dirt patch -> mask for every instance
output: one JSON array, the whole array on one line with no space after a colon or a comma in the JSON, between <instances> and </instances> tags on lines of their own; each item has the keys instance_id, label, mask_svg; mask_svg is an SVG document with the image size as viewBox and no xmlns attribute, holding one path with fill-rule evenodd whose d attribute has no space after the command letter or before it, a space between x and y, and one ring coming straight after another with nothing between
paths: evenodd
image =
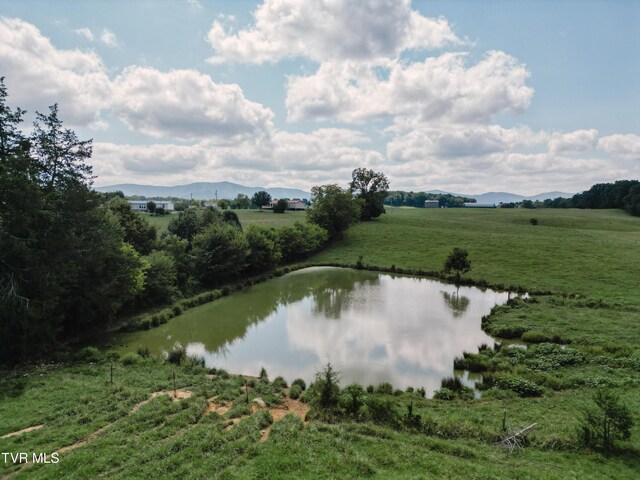
<instances>
[{"instance_id":1,"label":"dirt patch","mask_svg":"<svg viewBox=\"0 0 640 480\"><path fill-rule=\"evenodd\" d=\"M174 401L190 398L192 396L192 392L185 390L177 390L176 392L172 391L160 391L151 393L150 398L142 401L137 404L131 409L130 414L134 413L138 410L143 406L150 402L154 398L164 395L168 395Z\"/></svg>"},{"instance_id":2,"label":"dirt patch","mask_svg":"<svg viewBox=\"0 0 640 480\"><path fill-rule=\"evenodd\" d=\"M282 403L269 409L274 422L281 420L286 414L293 414L299 417L305 424L308 423L306 416L310 409L309 405L299 401L288 398L286 398ZM271 427L269 427L262 431L260 441L265 441L269 438Z\"/></svg>"},{"instance_id":3,"label":"dirt patch","mask_svg":"<svg viewBox=\"0 0 640 480\"><path fill-rule=\"evenodd\" d=\"M225 413L231 408L232 404L221 403L219 404L211 399L204 413L207 415L211 413L215 413L219 415L223 415Z\"/></svg>"},{"instance_id":4,"label":"dirt patch","mask_svg":"<svg viewBox=\"0 0 640 480\"><path fill-rule=\"evenodd\" d=\"M29 427L13 432L0 436L0 439L4 439L9 438L23 434L28 432L38 430L40 429L45 425L43 424L39 425L37 425Z\"/></svg>"},{"instance_id":5,"label":"dirt patch","mask_svg":"<svg viewBox=\"0 0 640 480\"><path fill-rule=\"evenodd\" d=\"M299 417L304 423L307 423L306 416L311 407L307 404L287 397L282 403L269 409L270 412L275 422L283 418L287 413L292 413Z\"/></svg>"}]
</instances>

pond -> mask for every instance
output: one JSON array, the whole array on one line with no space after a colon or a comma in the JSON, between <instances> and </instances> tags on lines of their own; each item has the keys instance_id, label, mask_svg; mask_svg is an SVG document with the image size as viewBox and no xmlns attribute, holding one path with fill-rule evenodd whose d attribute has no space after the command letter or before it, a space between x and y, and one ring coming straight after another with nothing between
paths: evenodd
<instances>
[{"instance_id":1,"label":"pond","mask_svg":"<svg viewBox=\"0 0 640 480\"><path fill-rule=\"evenodd\" d=\"M340 372L342 386L355 382L365 385L391 382L395 388L424 387L429 393L439 388L442 377L453 375L453 359L464 351L476 352L480 344L494 345L494 340L481 330L481 317L489 313L493 306L507 301L508 293L469 287L459 287L425 278L332 267L313 267L296 271L189 310L165 324L151 330L120 334L105 340L116 345L121 353L144 347L157 354L171 349L176 342L186 346L189 354L204 357L208 367L222 368L234 374L257 375L263 366L271 378L281 375L289 382L299 377L310 383L316 372L329 362Z\"/></svg>"}]
</instances>

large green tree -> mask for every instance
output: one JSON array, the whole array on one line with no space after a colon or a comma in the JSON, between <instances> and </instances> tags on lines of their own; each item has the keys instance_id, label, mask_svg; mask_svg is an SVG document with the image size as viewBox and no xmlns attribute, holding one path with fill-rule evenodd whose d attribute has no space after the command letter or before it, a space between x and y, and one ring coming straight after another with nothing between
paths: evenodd
<instances>
[{"instance_id":1,"label":"large green tree","mask_svg":"<svg viewBox=\"0 0 640 480\"><path fill-rule=\"evenodd\" d=\"M311 208L307 209L307 217L310 222L320 226L326 230L330 239L335 239L340 238L349 227L359 219L361 208L360 203L352 194L349 190L345 190L334 184L312 187L313 204Z\"/></svg>"},{"instance_id":2,"label":"large green tree","mask_svg":"<svg viewBox=\"0 0 640 480\"><path fill-rule=\"evenodd\" d=\"M20 132L23 110L8 108L5 82L0 82L0 337L7 340L0 342L0 362L8 363L45 353L58 343L89 329L103 327L114 318L118 311L142 289L144 280L141 259L132 247L124 243L122 230L113 214L102 206L102 196L90 190L91 168L84 163L91 153L91 141L79 141L74 133L62 126L56 105L51 108L49 115L38 114L31 137L27 138Z\"/></svg>"},{"instance_id":3,"label":"large green tree","mask_svg":"<svg viewBox=\"0 0 640 480\"><path fill-rule=\"evenodd\" d=\"M384 212L384 202L389 189L389 182L387 178L383 173L364 168L358 168L352 171L352 180L349 186L351 192L363 201L360 213L360 220L370 220L379 216Z\"/></svg>"},{"instance_id":4,"label":"large green tree","mask_svg":"<svg viewBox=\"0 0 640 480\"><path fill-rule=\"evenodd\" d=\"M221 223L208 226L204 231L193 238L193 253L196 265L196 270L202 283L207 286L215 286L235 277L245 268L250 249L246 238L241 230L229 224Z\"/></svg>"},{"instance_id":5,"label":"large green tree","mask_svg":"<svg viewBox=\"0 0 640 480\"><path fill-rule=\"evenodd\" d=\"M140 214L134 211L126 200L117 197L109 202L109 208L115 215L119 222L123 232L125 241L133 246L140 253L144 255L149 254L153 248L157 235L157 231L155 227L151 225L147 219Z\"/></svg>"},{"instance_id":6,"label":"large green tree","mask_svg":"<svg viewBox=\"0 0 640 480\"><path fill-rule=\"evenodd\" d=\"M264 206L269 205L269 204L271 200L271 196L268 192L264 191L258 191L253 195L252 200L252 204L260 208L260 207Z\"/></svg>"}]
</instances>

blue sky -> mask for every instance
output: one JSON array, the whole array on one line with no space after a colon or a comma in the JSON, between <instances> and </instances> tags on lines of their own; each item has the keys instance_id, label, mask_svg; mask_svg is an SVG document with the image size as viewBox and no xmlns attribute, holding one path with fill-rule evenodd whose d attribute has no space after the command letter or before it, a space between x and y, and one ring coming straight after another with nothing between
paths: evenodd
<instances>
[{"instance_id":1,"label":"blue sky","mask_svg":"<svg viewBox=\"0 0 640 480\"><path fill-rule=\"evenodd\" d=\"M335 0L195 1L40 1L0 1L0 75L5 76L10 102L32 112L58 101L63 120L83 138L94 138L93 166L97 185L131 182L166 185L196 181L231 181L251 185L309 188L319 183L347 183L352 169L363 165L388 174L393 189L440 189L470 193L503 190L526 194L555 190L578 192L597 182L640 176L640 1L482 1Z\"/></svg>"}]
</instances>

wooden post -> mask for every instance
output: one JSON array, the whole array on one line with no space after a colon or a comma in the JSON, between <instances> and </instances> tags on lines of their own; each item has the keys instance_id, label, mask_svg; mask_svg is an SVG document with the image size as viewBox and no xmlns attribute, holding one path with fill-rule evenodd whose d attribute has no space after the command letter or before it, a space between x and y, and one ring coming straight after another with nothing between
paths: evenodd
<instances>
[{"instance_id":1,"label":"wooden post","mask_svg":"<svg viewBox=\"0 0 640 480\"><path fill-rule=\"evenodd\" d=\"M245 389L246 399L246 403L249 403L248 388L248 382L246 378L245 379Z\"/></svg>"},{"instance_id":2,"label":"wooden post","mask_svg":"<svg viewBox=\"0 0 640 480\"><path fill-rule=\"evenodd\" d=\"M506 417L507 413L505 410L504 413L502 423L502 430L504 431L508 430L506 428Z\"/></svg>"},{"instance_id":3,"label":"wooden post","mask_svg":"<svg viewBox=\"0 0 640 480\"><path fill-rule=\"evenodd\" d=\"M172 373L173 380L174 394L174 398L177 398L176 380L175 372L174 370Z\"/></svg>"}]
</instances>

